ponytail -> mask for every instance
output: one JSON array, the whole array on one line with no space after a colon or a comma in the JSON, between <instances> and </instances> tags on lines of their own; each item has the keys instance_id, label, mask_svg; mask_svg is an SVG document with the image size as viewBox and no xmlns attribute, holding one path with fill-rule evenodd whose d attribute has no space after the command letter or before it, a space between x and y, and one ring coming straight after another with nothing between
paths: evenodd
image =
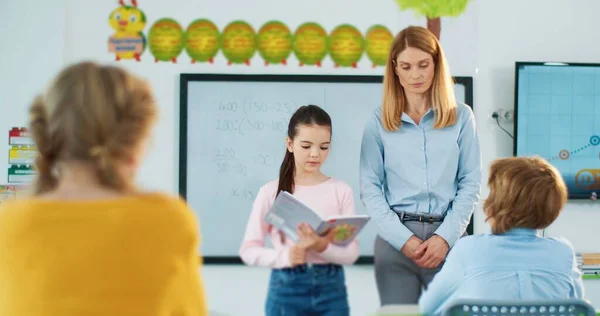
<instances>
[{"instance_id":1,"label":"ponytail","mask_svg":"<svg viewBox=\"0 0 600 316\"><path fill-rule=\"evenodd\" d=\"M47 112L42 97L38 96L30 107L30 129L34 142L37 144L38 154L35 160L35 167L38 174L34 183L34 194L39 195L50 191L57 187L58 180L53 173L57 157L56 156L57 150L50 141L48 126L48 121Z\"/></svg>"},{"instance_id":2,"label":"ponytail","mask_svg":"<svg viewBox=\"0 0 600 316\"><path fill-rule=\"evenodd\" d=\"M115 152L108 146L96 146L90 150L90 155L95 166L96 176L99 182L104 186L121 192L125 192L131 189L130 183L117 169L118 162L116 160Z\"/></svg>"},{"instance_id":3,"label":"ponytail","mask_svg":"<svg viewBox=\"0 0 600 316\"><path fill-rule=\"evenodd\" d=\"M116 118L110 129L105 129L98 139L97 143L89 149L89 157L94 163L98 180L103 186L122 192L130 192L135 190L135 185L131 177L120 172L119 167L134 160L140 149L141 141L149 136L151 126L155 119L157 114L155 103L150 88L147 83L133 78L117 68L107 67L100 69L99 77L106 83L102 90L93 91L101 95L108 94L114 97L112 103L116 106L113 110Z\"/></svg>"},{"instance_id":4,"label":"ponytail","mask_svg":"<svg viewBox=\"0 0 600 316\"><path fill-rule=\"evenodd\" d=\"M286 191L291 194L293 194L294 188L295 165L295 161L293 153L286 149L286 152L280 168L278 187L277 191L277 195L282 191Z\"/></svg>"}]
</instances>

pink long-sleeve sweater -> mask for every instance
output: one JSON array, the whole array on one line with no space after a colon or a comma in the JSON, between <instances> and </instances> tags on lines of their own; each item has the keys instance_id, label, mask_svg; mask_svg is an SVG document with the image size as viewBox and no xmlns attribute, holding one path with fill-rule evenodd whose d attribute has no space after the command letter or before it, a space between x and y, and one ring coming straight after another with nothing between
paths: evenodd
<instances>
[{"instance_id":1,"label":"pink long-sleeve sweater","mask_svg":"<svg viewBox=\"0 0 600 316\"><path fill-rule=\"evenodd\" d=\"M243 262L249 265L277 268L290 267L289 250L294 243L290 238L286 238L284 234L267 223L264 218L273 203L277 193L278 180L274 180L261 187L254 202L240 250L240 255ZM330 177L330 179L318 185L308 186L295 185L294 196L313 209L324 218L336 215L348 215L356 213L352 188L342 181ZM347 265L354 263L359 255L359 248L358 241L356 238L352 243L344 247L329 244L322 253L311 252L307 253L307 262L315 264L332 263ZM267 234L270 238L272 247L265 247L265 241Z\"/></svg>"}]
</instances>

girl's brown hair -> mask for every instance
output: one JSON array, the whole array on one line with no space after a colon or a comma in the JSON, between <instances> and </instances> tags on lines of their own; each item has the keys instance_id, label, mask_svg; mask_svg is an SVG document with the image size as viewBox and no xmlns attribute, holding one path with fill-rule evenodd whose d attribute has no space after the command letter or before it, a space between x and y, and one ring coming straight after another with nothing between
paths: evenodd
<instances>
[{"instance_id":1,"label":"girl's brown hair","mask_svg":"<svg viewBox=\"0 0 600 316\"><path fill-rule=\"evenodd\" d=\"M70 66L61 71L44 94L36 97L30 108L30 129L39 152L35 163L38 173L34 186L34 194L38 195L54 190L58 184L57 163L61 161L76 161L91 162L95 167L98 180L103 186L120 191L128 191L133 189L133 181L118 171L118 164L132 161L138 153L144 140L148 137L157 113L156 105L149 84L120 68L109 66L103 66L90 62L82 62Z\"/></svg>"},{"instance_id":2,"label":"girl's brown hair","mask_svg":"<svg viewBox=\"0 0 600 316\"><path fill-rule=\"evenodd\" d=\"M436 112L435 128L441 128L452 125L456 122L456 101L454 93L453 82L447 62L444 56L443 50L435 35L425 28L414 26L409 26L400 32L394 39L390 51L384 75L384 84L382 112L382 118L383 126L386 130L391 131L397 130L401 124L401 115L406 110L407 102L403 88L396 73L398 56L408 47L412 47L423 51L432 56L435 72L431 88L429 89L430 98L433 108Z\"/></svg>"},{"instance_id":3,"label":"girl's brown hair","mask_svg":"<svg viewBox=\"0 0 600 316\"><path fill-rule=\"evenodd\" d=\"M316 105L306 105L298 108L291 118L288 124L288 137L292 140L296 137L300 125L308 126L313 125L328 127L332 132L332 122L328 113L320 107ZM293 194L295 187L295 183L294 178L296 173L295 168L296 168L295 163L294 154L287 149L280 167L279 180L278 184L277 195L282 191L286 191Z\"/></svg>"}]
</instances>

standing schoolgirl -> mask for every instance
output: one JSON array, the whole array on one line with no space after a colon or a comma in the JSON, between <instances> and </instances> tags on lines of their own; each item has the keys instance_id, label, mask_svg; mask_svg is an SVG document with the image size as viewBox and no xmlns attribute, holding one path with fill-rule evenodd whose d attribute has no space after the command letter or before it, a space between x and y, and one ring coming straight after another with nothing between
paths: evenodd
<instances>
[{"instance_id":1,"label":"standing schoolgirl","mask_svg":"<svg viewBox=\"0 0 600 316\"><path fill-rule=\"evenodd\" d=\"M279 179L268 182L258 192L247 226L240 253L243 262L249 265L273 268L271 275L265 310L267 316L316 314L320 315L341 316L349 315L349 310L343 265L351 264L355 262L359 254L358 242L355 240L345 248L331 244L328 236L320 237L308 226L298 226L299 243L295 243L265 221L264 216L268 212L276 197L282 191L287 191L316 211L323 217L342 214L349 215L355 212L352 187L341 181L327 176L319 170L327 158L330 147L332 131L331 119L323 109L315 105L301 106L292 116L289 122L285 156L281 165ZM269 236L273 247L265 247L265 240Z\"/></svg>"}]
</instances>

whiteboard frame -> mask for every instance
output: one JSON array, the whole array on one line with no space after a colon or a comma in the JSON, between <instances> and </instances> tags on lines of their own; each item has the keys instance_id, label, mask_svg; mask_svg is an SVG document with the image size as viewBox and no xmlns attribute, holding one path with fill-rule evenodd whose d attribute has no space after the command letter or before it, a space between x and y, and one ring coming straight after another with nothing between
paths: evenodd
<instances>
[{"instance_id":1,"label":"whiteboard frame","mask_svg":"<svg viewBox=\"0 0 600 316\"><path fill-rule=\"evenodd\" d=\"M187 158L188 130L188 84L192 82L266 82L333 83L383 83L383 76L353 75L329 75L259 74L244 75L240 74L212 74L190 73L180 73L179 116L179 166L178 189L181 197L187 201ZM473 77L463 76L453 76L455 84L463 85L465 90L465 103L473 109ZM204 264L243 264L239 256L204 256L200 258ZM360 256L355 264L374 264L373 256ZM469 235L473 234L473 218L472 216L466 231Z\"/></svg>"}]
</instances>

